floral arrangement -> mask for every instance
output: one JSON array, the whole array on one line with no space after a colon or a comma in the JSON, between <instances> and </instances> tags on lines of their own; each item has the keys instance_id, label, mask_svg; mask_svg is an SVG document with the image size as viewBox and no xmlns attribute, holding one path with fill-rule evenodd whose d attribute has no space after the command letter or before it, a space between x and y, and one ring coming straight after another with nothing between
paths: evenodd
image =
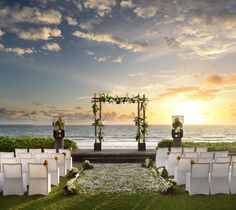
<instances>
[{"instance_id":1,"label":"floral arrangement","mask_svg":"<svg viewBox=\"0 0 236 210\"><path fill-rule=\"evenodd\" d=\"M63 130L65 125L65 124L61 117L58 117L58 119L54 121L53 122L52 124L54 128L54 130L59 131L59 130Z\"/></svg>"},{"instance_id":2,"label":"floral arrangement","mask_svg":"<svg viewBox=\"0 0 236 210\"><path fill-rule=\"evenodd\" d=\"M155 169L158 174L162 177L166 179L167 177L168 179L168 173L167 169L163 166L159 166L161 167L155 168Z\"/></svg>"},{"instance_id":3,"label":"floral arrangement","mask_svg":"<svg viewBox=\"0 0 236 210\"><path fill-rule=\"evenodd\" d=\"M79 174L79 169L74 167L71 167L73 168L69 170L66 177L72 179L70 178L74 178L75 177L78 172Z\"/></svg>"},{"instance_id":4,"label":"floral arrangement","mask_svg":"<svg viewBox=\"0 0 236 210\"><path fill-rule=\"evenodd\" d=\"M85 160L83 164L83 169L85 170L89 170L94 168L94 167L90 162L89 160Z\"/></svg>"},{"instance_id":5,"label":"floral arrangement","mask_svg":"<svg viewBox=\"0 0 236 210\"><path fill-rule=\"evenodd\" d=\"M152 160L149 158L148 158L144 160L141 165L142 167L147 168L153 167L153 165L154 165Z\"/></svg>"},{"instance_id":6,"label":"floral arrangement","mask_svg":"<svg viewBox=\"0 0 236 210\"><path fill-rule=\"evenodd\" d=\"M48 165L48 161L46 160L45 159L43 165L47 167Z\"/></svg>"},{"instance_id":7,"label":"floral arrangement","mask_svg":"<svg viewBox=\"0 0 236 210\"><path fill-rule=\"evenodd\" d=\"M179 160L182 158L179 156L177 156L176 159Z\"/></svg>"},{"instance_id":8,"label":"floral arrangement","mask_svg":"<svg viewBox=\"0 0 236 210\"><path fill-rule=\"evenodd\" d=\"M173 121L172 126L175 130L175 132L180 132L180 129L182 129L183 125L179 118L177 117L174 119L174 123Z\"/></svg>"},{"instance_id":9,"label":"floral arrangement","mask_svg":"<svg viewBox=\"0 0 236 210\"><path fill-rule=\"evenodd\" d=\"M57 155L56 157L55 155L54 158L57 162L58 158Z\"/></svg>"},{"instance_id":10,"label":"floral arrangement","mask_svg":"<svg viewBox=\"0 0 236 210\"><path fill-rule=\"evenodd\" d=\"M65 152L61 153L65 156L63 157L66 157L66 153Z\"/></svg>"},{"instance_id":11,"label":"floral arrangement","mask_svg":"<svg viewBox=\"0 0 236 210\"><path fill-rule=\"evenodd\" d=\"M190 161L191 165L195 164L195 161L191 159Z\"/></svg>"}]
</instances>

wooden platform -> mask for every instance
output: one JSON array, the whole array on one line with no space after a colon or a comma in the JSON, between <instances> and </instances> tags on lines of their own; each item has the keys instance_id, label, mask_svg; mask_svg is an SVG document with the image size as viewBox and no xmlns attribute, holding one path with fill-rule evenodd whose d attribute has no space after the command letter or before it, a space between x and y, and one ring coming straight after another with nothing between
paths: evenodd
<instances>
[{"instance_id":1,"label":"wooden platform","mask_svg":"<svg viewBox=\"0 0 236 210\"><path fill-rule=\"evenodd\" d=\"M120 163L137 162L141 162L147 158L152 158L150 159L155 160L156 150L154 149L149 149L145 151L140 151L133 149L105 149L101 151L97 151L86 149L81 149L74 152L72 152L73 161L83 162L85 160L90 160L93 164L94 162L105 163Z\"/></svg>"}]
</instances>

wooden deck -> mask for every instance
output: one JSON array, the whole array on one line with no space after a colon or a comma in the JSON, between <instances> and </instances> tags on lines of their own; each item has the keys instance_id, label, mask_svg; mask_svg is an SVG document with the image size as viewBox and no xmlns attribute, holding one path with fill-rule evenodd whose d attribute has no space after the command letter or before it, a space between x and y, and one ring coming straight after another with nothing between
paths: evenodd
<instances>
[{"instance_id":1,"label":"wooden deck","mask_svg":"<svg viewBox=\"0 0 236 210\"><path fill-rule=\"evenodd\" d=\"M150 159L155 160L156 150L154 149L148 149L145 151L139 151L135 149L105 149L101 151L95 151L91 149L79 149L79 150L72 152L73 161L83 162L85 160L89 160L94 163L94 162L107 163L120 163L137 162L141 162L147 158L152 158Z\"/></svg>"}]
</instances>

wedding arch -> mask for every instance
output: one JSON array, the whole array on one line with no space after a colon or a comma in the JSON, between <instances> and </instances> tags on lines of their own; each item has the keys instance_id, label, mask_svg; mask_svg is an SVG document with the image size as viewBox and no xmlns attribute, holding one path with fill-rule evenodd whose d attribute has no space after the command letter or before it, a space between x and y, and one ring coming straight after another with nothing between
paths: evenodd
<instances>
[{"instance_id":1,"label":"wedding arch","mask_svg":"<svg viewBox=\"0 0 236 210\"><path fill-rule=\"evenodd\" d=\"M137 127L136 140L138 143L138 151L142 151L146 150L146 142L145 144L146 139L147 129L148 125L146 121L146 109L148 100L149 99L145 97L144 93L141 97L139 93L137 96L132 97L126 96L122 97L116 96L112 96L108 94L102 93L104 94L96 94L96 92L92 98L92 108L94 116L94 121L92 124L94 127L95 137L94 150L97 151L101 151L102 149L102 141L104 140L104 136L102 112L102 104L104 103L115 104L137 104L137 115L134 120L135 124Z\"/></svg>"}]
</instances>

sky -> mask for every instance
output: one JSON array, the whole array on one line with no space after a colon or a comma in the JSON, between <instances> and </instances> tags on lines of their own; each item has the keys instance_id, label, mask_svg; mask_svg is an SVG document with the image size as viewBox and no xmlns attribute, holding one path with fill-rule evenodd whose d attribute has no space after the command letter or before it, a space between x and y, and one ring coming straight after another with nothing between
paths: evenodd
<instances>
[{"instance_id":1,"label":"sky","mask_svg":"<svg viewBox=\"0 0 236 210\"><path fill-rule=\"evenodd\" d=\"M230 0L134 0L52 0L12 1L0 1L0 124L50 124L55 117L62 116L67 124L90 124L93 118L91 106L91 98L94 93L107 93L117 96L134 96L138 94L145 94L149 101L147 109L147 121L151 124L171 124L171 115L184 115L184 124L235 124L236 114L236 0ZM105 105L103 107L103 118L105 124L132 124L137 109L136 105Z\"/></svg>"}]
</instances>

